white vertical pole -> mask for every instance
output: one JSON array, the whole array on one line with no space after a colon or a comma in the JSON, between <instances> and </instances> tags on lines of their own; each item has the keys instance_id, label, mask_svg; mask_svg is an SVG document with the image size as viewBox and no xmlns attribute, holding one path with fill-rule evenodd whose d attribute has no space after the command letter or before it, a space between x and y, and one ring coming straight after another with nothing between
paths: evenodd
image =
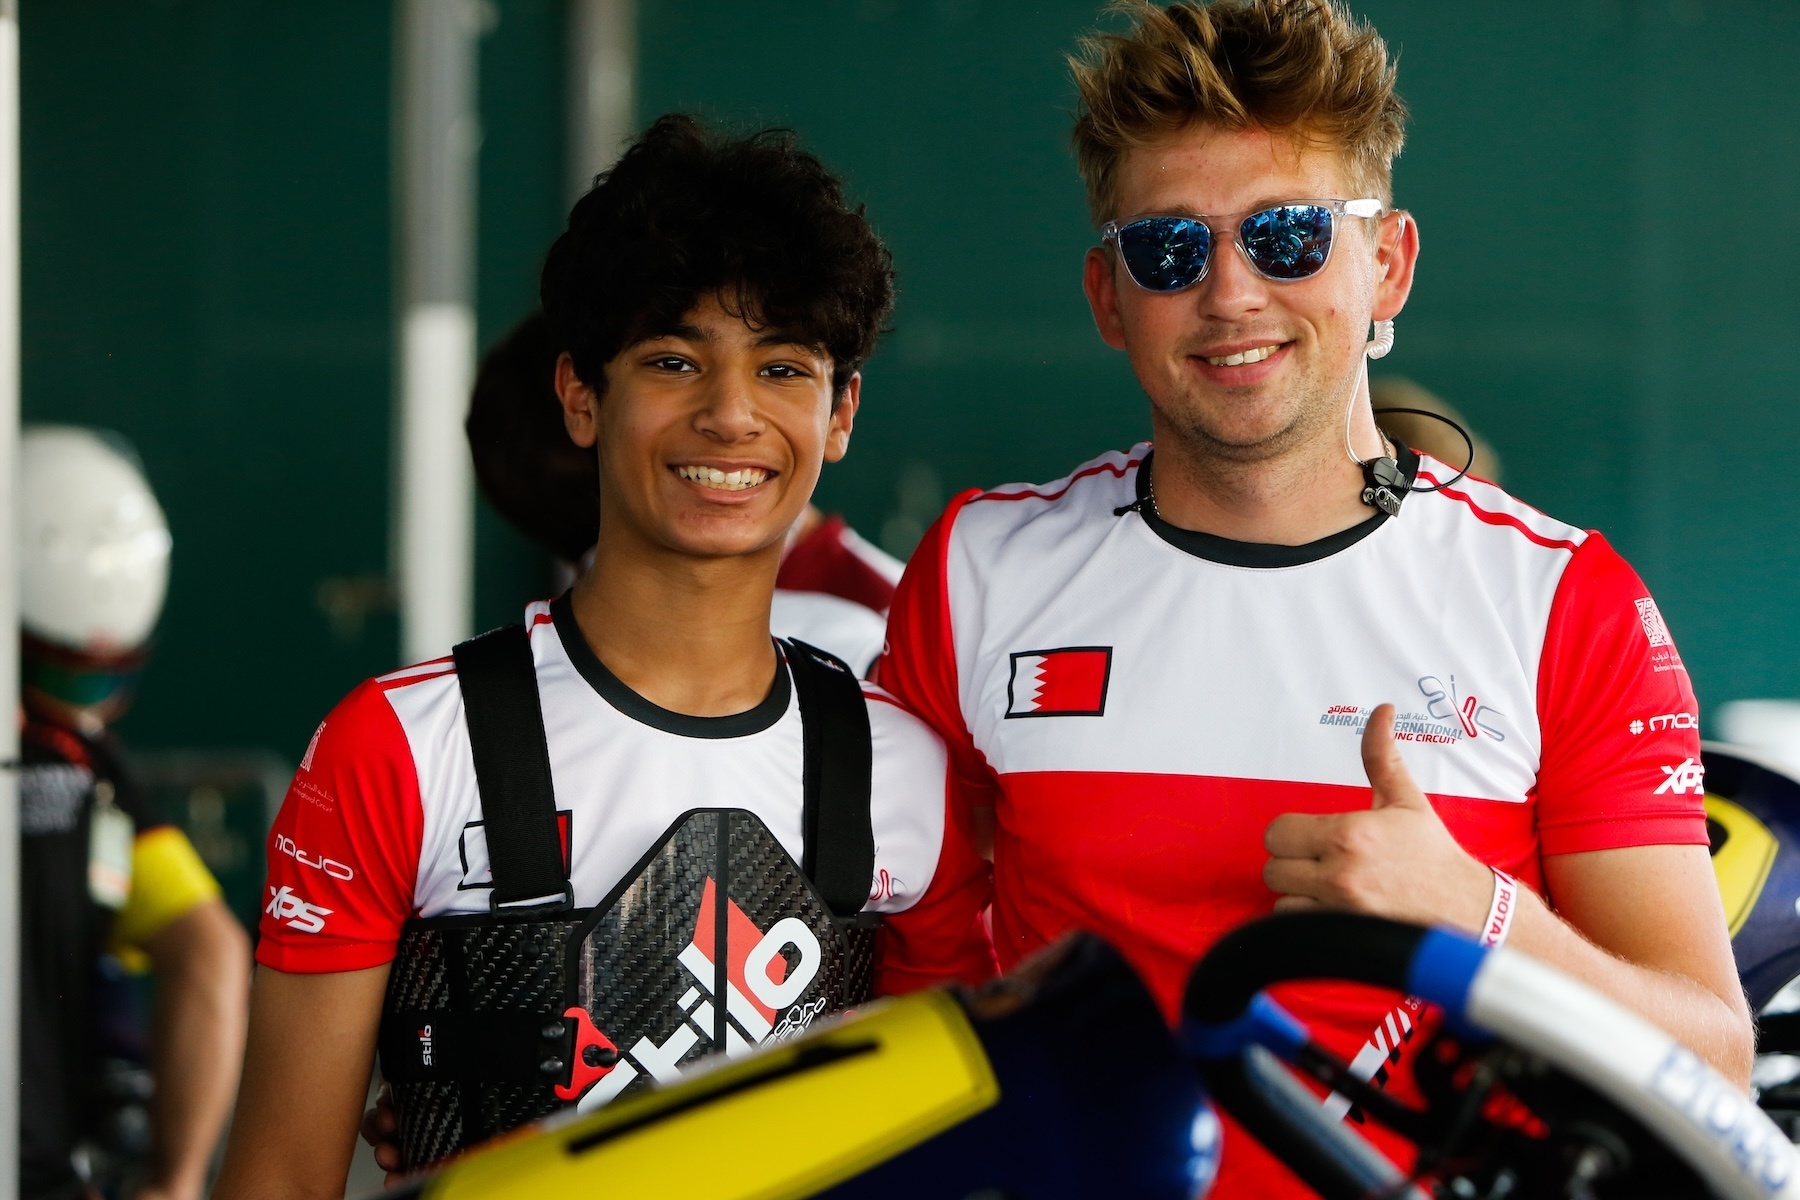
<instances>
[{"instance_id":1,"label":"white vertical pole","mask_svg":"<svg viewBox=\"0 0 1800 1200\"><path fill-rule=\"evenodd\" d=\"M635 0L571 0L569 8L567 130L567 162L572 201L590 189L595 175L612 164L633 132L637 53Z\"/></svg>"},{"instance_id":2,"label":"white vertical pole","mask_svg":"<svg viewBox=\"0 0 1800 1200\"><path fill-rule=\"evenodd\" d=\"M472 470L462 428L475 364L474 267L476 152L478 147L477 50L482 14L478 0L397 0L398 238L400 249L399 373L395 436L394 530L402 657L409 662L440 656L472 632L474 554Z\"/></svg>"},{"instance_id":3,"label":"white vertical pole","mask_svg":"<svg viewBox=\"0 0 1800 1200\"><path fill-rule=\"evenodd\" d=\"M17 0L0 0L0 763L15 764L20 752L15 714L19 706L18 531L17 476L20 368L20 223L19 42ZM19 834L16 769L0 769L0 1200L16 1200L19 1176L20 1067L18 978L21 951Z\"/></svg>"}]
</instances>

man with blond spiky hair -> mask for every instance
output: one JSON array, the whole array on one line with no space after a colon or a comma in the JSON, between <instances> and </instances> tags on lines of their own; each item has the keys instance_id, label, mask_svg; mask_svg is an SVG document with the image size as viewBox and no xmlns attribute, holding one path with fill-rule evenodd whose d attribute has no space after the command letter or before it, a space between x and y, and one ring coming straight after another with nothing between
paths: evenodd
<instances>
[{"instance_id":1,"label":"man with blond spiky hair","mask_svg":"<svg viewBox=\"0 0 1800 1200\"><path fill-rule=\"evenodd\" d=\"M921 544L897 593L878 678L948 739L967 802L993 829L993 936L1004 967L1078 926L1102 931L1135 963L1173 1019L1190 965L1229 929L1274 910L1332 908L1460 928L1552 963L1680 1037L1733 1079L1747 1082L1753 1038L1708 857L1694 693L1668 630L1642 582L1599 534L1562 523L1381 434L1370 407L1366 359L1387 353L1420 256L1418 223L1393 204L1391 171L1407 118L1383 39L1331 0L1238 0L1158 6L1128 0L1129 29L1088 39L1073 64L1081 103L1072 139L1100 244L1086 253L1083 282L1101 338L1125 354L1148 400L1154 442L1099 457L1047 486L1014 485L959 496ZM1401 1095L1413 1089L1407 1053L1433 1018L1399 997L1322 984L1283 996L1325 1043ZM1254 1142L1229 1136L1219 1195L1308 1194Z\"/></svg>"}]
</instances>

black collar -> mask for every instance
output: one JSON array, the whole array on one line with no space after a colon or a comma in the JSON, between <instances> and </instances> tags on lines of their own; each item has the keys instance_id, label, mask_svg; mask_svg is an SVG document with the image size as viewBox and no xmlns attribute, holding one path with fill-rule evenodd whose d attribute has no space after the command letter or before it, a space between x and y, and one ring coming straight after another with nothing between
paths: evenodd
<instances>
[{"instance_id":1,"label":"black collar","mask_svg":"<svg viewBox=\"0 0 1800 1200\"><path fill-rule=\"evenodd\" d=\"M772 727L788 709L791 687L787 665L777 646L777 669L769 692L755 707L739 713L715 717L695 716L671 711L653 703L628 687L601 662L590 646L576 621L568 591L550 604L554 625L565 652L577 670L601 697L625 715L641 723L678 736L709 739L721 739L748 736Z\"/></svg>"},{"instance_id":2,"label":"black collar","mask_svg":"<svg viewBox=\"0 0 1800 1200\"><path fill-rule=\"evenodd\" d=\"M1138 503L1131 506L1159 538L1186 554L1223 565L1248 568L1292 567L1318 561L1342 551L1366 538L1390 518L1376 510L1368 519L1332 535L1298 546L1238 541L1203 532L1177 528L1160 517L1150 499L1150 474L1153 451L1139 465L1135 481ZM1420 468L1418 455L1409 448L1399 444L1396 458L1409 486Z\"/></svg>"}]
</instances>

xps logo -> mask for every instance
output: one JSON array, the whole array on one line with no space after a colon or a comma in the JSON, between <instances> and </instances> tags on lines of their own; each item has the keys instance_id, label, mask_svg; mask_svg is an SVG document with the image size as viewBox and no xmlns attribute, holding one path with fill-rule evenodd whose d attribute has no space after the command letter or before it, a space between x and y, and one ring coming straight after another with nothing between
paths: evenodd
<instances>
[{"instance_id":1,"label":"xps logo","mask_svg":"<svg viewBox=\"0 0 1800 1200\"><path fill-rule=\"evenodd\" d=\"M1667 794L1684 795L1690 792L1699 793L1703 792L1704 765L1690 758L1675 766L1661 766L1665 778L1652 794Z\"/></svg>"},{"instance_id":2,"label":"xps logo","mask_svg":"<svg viewBox=\"0 0 1800 1200\"><path fill-rule=\"evenodd\" d=\"M325 927L324 918L335 911L311 904L298 897L288 886L270 887L271 898L264 911L276 920L299 932L318 933Z\"/></svg>"}]
</instances>

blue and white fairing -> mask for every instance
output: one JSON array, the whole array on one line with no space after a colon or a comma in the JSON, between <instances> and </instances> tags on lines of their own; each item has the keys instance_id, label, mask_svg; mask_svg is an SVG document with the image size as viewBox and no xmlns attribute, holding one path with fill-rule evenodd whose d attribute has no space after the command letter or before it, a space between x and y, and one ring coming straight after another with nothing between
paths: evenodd
<instances>
[{"instance_id":1,"label":"blue and white fairing","mask_svg":"<svg viewBox=\"0 0 1800 1200\"><path fill-rule=\"evenodd\" d=\"M1794 1146L1740 1088L1727 1080L1683 1044L1618 1003L1521 952L1504 948L1484 951L1460 934L1434 930L1421 942L1415 961L1412 993L1441 1006L1451 1018L1537 1054L1604 1095L1660 1137L1722 1198L1800 1200L1800 1159Z\"/></svg>"},{"instance_id":2,"label":"blue and white fairing","mask_svg":"<svg viewBox=\"0 0 1800 1200\"><path fill-rule=\"evenodd\" d=\"M1659 1144L1720 1200L1800 1200L1800 1154L1746 1094L1671 1036L1591 988L1515 950L1485 950L1463 934L1344 914L1306 914L1273 918L1235 931L1196 970L1188 992L1184 1041L1212 1084L1215 1101L1251 1126L1258 1137L1326 1195L1409 1188L1401 1174L1349 1127L1325 1115L1315 1094L1284 1067L1317 1053L1304 1026L1268 998L1262 988L1289 978L1342 978L1397 988L1443 1009L1448 1026L1471 1042L1497 1042L1524 1052L1588 1090L1598 1123L1613 1122L1627 1138L1645 1136Z\"/></svg>"}]
</instances>

